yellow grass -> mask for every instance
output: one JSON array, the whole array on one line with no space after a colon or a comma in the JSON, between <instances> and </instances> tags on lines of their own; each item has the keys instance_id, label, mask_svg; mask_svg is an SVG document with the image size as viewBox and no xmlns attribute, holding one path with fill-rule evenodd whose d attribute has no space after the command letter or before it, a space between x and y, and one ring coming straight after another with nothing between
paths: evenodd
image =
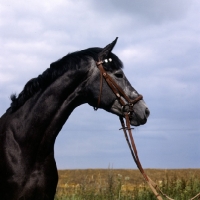
<instances>
[{"instance_id":1,"label":"yellow grass","mask_svg":"<svg viewBox=\"0 0 200 200\"><path fill-rule=\"evenodd\" d=\"M99 190L103 190L108 187L112 187L112 184L116 184L117 188L120 185L122 193L123 192L134 190L136 186L141 188L145 187L145 183L142 176L138 170L126 169L85 169L83 170L78 169L74 170L58 170L59 176L59 180L57 190L57 194L67 193L70 194L76 193L76 191L81 189L84 190L84 188L88 190L94 190L94 187L97 192ZM162 182L166 179L172 179L175 177L179 179L183 178L188 179L193 176L200 179L200 169L170 169L165 170L161 169L146 169L145 171L149 177L160 185L162 185Z\"/></svg>"}]
</instances>

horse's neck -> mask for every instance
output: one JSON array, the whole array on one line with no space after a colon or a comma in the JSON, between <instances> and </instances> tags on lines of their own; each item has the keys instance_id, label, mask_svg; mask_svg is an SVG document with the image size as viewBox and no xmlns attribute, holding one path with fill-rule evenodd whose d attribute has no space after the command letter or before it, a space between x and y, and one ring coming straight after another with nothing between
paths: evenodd
<instances>
[{"instance_id":1,"label":"horse's neck","mask_svg":"<svg viewBox=\"0 0 200 200\"><path fill-rule=\"evenodd\" d=\"M42 92L41 90L31 98L20 108L13 114L10 127L12 127L12 131L19 143L23 143L25 145L31 145L37 148L42 148L40 152L45 154L53 150L54 142L57 135L74 108L83 103L85 103L82 97L82 89L85 82L83 77L87 74L80 75L69 73L69 75L66 73L58 79Z\"/></svg>"}]
</instances>

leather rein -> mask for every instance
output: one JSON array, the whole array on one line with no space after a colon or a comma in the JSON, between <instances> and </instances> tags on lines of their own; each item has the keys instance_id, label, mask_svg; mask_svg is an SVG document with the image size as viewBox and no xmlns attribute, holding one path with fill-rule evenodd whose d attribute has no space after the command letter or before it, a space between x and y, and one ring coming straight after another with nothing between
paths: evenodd
<instances>
[{"instance_id":1,"label":"leather rein","mask_svg":"<svg viewBox=\"0 0 200 200\"><path fill-rule=\"evenodd\" d=\"M108 85L116 96L122 107L122 110L124 114L124 117L126 121L126 125L125 126L124 120L122 116L119 117L122 127L120 130L122 129L124 133L127 143L131 152L133 158L139 170L143 176L145 180L157 198L159 200L163 200L161 196L161 195L170 200L174 200L161 191L161 190L155 182L151 180L149 176L145 173L139 159L136 147L132 134L130 121L132 113L134 112L133 107L137 102L143 99L143 95L139 95L133 100L131 100L112 78L105 70L102 64L108 62L112 62L112 58L106 59L105 60L96 62L97 67L100 71L101 76L100 83L100 92L97 104L97 106L93 108L95 109L93 110L97 110L100 104L102 92L103 80L103 76ZM189 200L193 200L200 196L200 193L194 197ZM123 100L125 99L128 103L127 103ZM124 109L127 107L129 109ZM128 130L128 135L127 133Z\"/></svg>"}]
</instances>

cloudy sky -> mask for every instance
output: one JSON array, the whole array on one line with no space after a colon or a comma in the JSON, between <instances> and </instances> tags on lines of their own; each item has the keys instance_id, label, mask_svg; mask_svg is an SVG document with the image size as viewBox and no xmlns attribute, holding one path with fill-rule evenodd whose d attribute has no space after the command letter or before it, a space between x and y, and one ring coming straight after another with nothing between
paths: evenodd
<instances>
[{"instance_id":1,"label":"cloudy sky","mask_svg":"<svg viewBox=\"0 0 200 200\"><path fill-rule=\"evenodd\" d=\"M0 116L4 113L11 103L9 98L12 93L19 94L28 80L39 75L54 61L73 51L94 47L103 47L112 41L118 36L119 40L113 52L124 62L124 72L134 88L144 96L145 101L151 112L149 119L146 125L135 128L133 133L141 162L145 168L200 168L200 63L200 0L170 0L166 1L154 0L112 0L103 0L99 1L91 0L80 1L68 0L0 0ZM117 168L136 168L131 156L122 132L119 131L120 125L118 117L102 110L94 112L91 106L85 104L77 108L69 118L56 140L55 152L58 169L71 168L106 168L110 167Z\"/></svg>"}]
</instances>

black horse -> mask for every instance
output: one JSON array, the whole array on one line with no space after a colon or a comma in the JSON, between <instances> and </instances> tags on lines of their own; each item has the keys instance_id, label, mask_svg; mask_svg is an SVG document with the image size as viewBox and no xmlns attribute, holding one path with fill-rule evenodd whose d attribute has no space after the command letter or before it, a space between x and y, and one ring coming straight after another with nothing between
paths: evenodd
<instances>
[{"instance_id":1,"label":"black horse","mask_svg":"<svg viewBox=\"0 0 200 200\"><path fill-rule=\"evenodd\" d=\"M132 87L122 71L123 64L116 55L111 52L116 43L117 39L104 48L91 48L69 54L57 61L51 64L49 68L36 78L34 78L27 82L22 92L18 96L11 95L12 104L0 119L0 200L53 200L55 195L58 178L56 163L54 157L54 142L59 132L73 110L78 106L82 104L87 103L96 108L100 93L99 91L101 79L100 71L97 67L96 61L110 59L103 63L103 67L107 72L123 90L128 97L133 100L139 96L136 90ZM122 107L116 96L103 78L101 97L98 107L115 114L119 116L124 116ZM138 126L146 123L149 111L143 100L139 100L134 106L130 121L131 125Z\"/></svg>"}]
</instances>

